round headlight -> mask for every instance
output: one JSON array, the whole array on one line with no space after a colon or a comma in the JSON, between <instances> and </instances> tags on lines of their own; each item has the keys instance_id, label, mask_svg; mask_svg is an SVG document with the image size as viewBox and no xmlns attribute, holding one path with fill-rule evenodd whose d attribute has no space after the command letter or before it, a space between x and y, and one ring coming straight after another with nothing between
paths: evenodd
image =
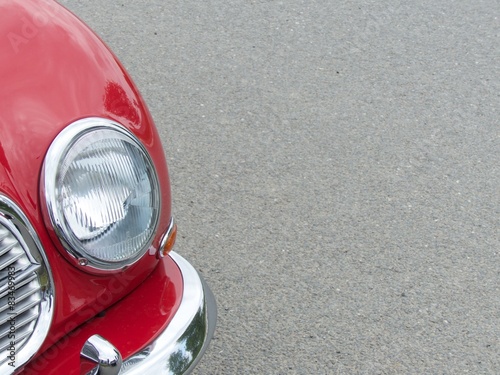
<instances>
[{"instance_id":1,"label":"round headlight","mask_svg":"<svg viewBox=\"0 0 500 375\"><path fill-rule=\"evenodd\" d=\"M88 265L98 269L107 270L119 269L133 262L143 255L149 246L157 225L160 205L158 180L153 164L146 150L133 134L117 123L101 118L87 118L76 122L67 127L58 135L49 148L44 164L44 192L47 203L47 211L52 225L67 251L82 265Z\"/></svg>"}]
</instances>

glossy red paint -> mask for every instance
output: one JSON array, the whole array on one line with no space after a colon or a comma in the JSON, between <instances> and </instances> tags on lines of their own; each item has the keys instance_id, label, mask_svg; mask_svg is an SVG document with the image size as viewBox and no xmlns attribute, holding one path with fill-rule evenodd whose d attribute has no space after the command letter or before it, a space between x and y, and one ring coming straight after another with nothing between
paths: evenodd
<instances>
[{"instance_id":1,"label":"glossy red paint","mask_svg":"<svg viewBox=\"0 0 500 375\"><path fill-rule=\"evenodd\" d=\"M170 258L166 256L155 270L134 292L106 311L104 316L96 317L85 324L77 328L59 341L26 367L22 375L39 375L80 374L80 364L78 354L86 340L94 334L98 334L110 341L120 352L124 359L144 348L151 341L167 326L179 305L182 292L182 277L176 265Z\"/></svg>"},{"instance_id":2,"label":"glossy red paint","mask_svg":"<svg viewBox=\"0 0 500 375\"><path fill-rule=\"evenodd\" d=\"M41 351L45 350L64 335L137 288L159 263L155 255L161 235L166 231L171 215L169 178L162 145L152 119L136 87L122 66L101 40L70 12L52 0L1 0L0 5L0 138L0 192L14 200L29 218L43 245L53 273L56 297L55 313L50 333ZM138 136L150 153L159 175L162 204L158 232L147 255L124 271L110 276L95 276L74 267L60 255L65 251L40 213L44 200L39 193L40 175L45 155L52 141L64 127L76 120L89 116L109 118L122 124ZM122 351L128 353L137 346L129 340L120 343ZM152 321L165 324L165 317L151 316ZM178 288L179 279L174 277L172 282ZM126 321L127 314L117 318ZM153 298L153 294L148 294L143 298ZM173 304L175 295L169 302Z\"/></svg>"}]
</instances>

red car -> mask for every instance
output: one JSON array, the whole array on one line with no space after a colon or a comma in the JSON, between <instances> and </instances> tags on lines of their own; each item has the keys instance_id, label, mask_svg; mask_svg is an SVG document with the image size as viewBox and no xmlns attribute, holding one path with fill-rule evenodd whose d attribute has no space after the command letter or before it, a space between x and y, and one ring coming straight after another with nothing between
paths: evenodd
<instances>
[{"instance_id":1,"label":"red car","mask_svg":"<svg viewBox=\"0 0 500 375\"><path fill-rule=\"evenodd\" d=\"M0 340L0 374L188 374L204 352L214 332L216 317L215 301L210 290L192 266L181 256L171 251L177 230L172 218L169 177L160 138L146 106L132 80L117 59L96 35L70 12L52 0L0 0Z\"/></svg>"}]
</instances>

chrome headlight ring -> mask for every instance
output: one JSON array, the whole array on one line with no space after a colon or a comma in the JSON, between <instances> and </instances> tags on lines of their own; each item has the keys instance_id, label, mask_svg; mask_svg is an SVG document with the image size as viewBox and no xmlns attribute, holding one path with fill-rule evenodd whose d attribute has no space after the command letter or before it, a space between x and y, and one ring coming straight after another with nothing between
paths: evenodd
<instances>
[{"instance_id":1,"label":"chrome headlight ring","mask_svg":"<svg viewBox=\"0 0 500 375\"><path fill-rule=\"evenodd\" d=\"M112 272L125 268L143 256L150 245L157 227L160 209L160 196L158 178L152 160L144 146L131 132L121 125L108 119L92 117L76 121L64 129L54 140L48 150L43 167L41 188L46 204L44 211L55 233L75 265L100 273Z\"/></svg>"}]
</instances>

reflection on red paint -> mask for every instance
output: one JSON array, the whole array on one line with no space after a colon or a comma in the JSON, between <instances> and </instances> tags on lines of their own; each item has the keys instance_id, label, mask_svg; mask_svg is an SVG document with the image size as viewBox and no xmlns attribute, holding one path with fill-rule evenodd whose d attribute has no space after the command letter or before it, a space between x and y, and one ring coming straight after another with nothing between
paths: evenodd
<instances>
[{"instance_id":1,"label":"reflection on red paint","mask_svg":"<svg viewBox=\"0 0 500 375\"><path fill-rule=\"evenodd\" d=\"M104 103L106 110L115 115L121 117L126 118L134 124L138 124L140 120L140 117L137 109L139 104L134 100L133 102L130 100L122 86L115 82L110 82L108 81L105 88Z\"/></svg>"}]
</instances>

